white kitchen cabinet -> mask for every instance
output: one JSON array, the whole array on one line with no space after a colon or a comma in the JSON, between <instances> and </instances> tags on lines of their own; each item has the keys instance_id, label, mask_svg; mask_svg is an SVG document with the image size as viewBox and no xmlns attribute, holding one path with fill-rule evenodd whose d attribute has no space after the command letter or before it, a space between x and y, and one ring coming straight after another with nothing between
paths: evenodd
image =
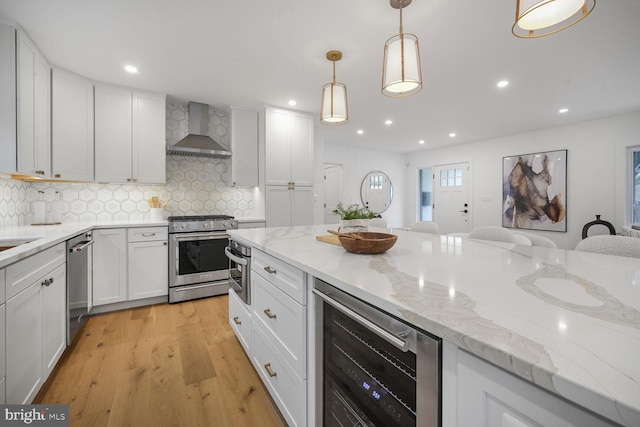
<instances>
[{"instance_id":1,"label":"white kitchen cabinet","mask_svg":"<svg viewBox=\"0 0 640 427\"><path fill-rule=\"evenodd\" d=\"M16 117L16 31L15 27L0 23L0 93L4 95L0 97L0 153L0 171L5 172L16 172L17 165L16 160L17 156Z\"/></svg>"},{"instance_id":2,"label":"white kitchen cabinet","mask_svg":"<svg viewBox=\"0 0 640 427\"><path fill-rule=\"evenodd\" d=\"M148 228L137 228L128 230L128 300L132 300L159 296L168 295L168 227L150 227Z\"/></svg>"},{"instance_id":3,"label":"white kitchen cabinet","mask_svg":"<svg viewBox=\"0 0 640 427\"><path fill-rule=\"evenodd\" d=\"M6 288L18 293L6 292L11 296L6 303L6 402L12 404L23 404L31 402L61 356L66 346L66 269L64 243L36 255L46 255L45 259L35 255L6 267ZM37 272L38 278L28 285L24 285L25 281L32 279Z\"/></svg>"},{"instance_id":4,"label":"white kitchen cabinet","mask_svg":"<svg viewBox=\"0 0 640 427\"><path fill-rule=\"evenodd\" d=\"M0 304L0 405L5 404L6 402L6 382L5 378L6 368L6 351L5 353L6 345L6 304L2 303L4 304ZM4 275L4 272L0 272L0 274Z\"/></svg>"},{"instance_id":5,"label":"white kitchen cabinet","mask_svg":"<svg viewBox=\"0 0 640 427\"><path fill-rule=\"evenodd\" d=\"M313 151L314 141L313 118L309 115L284 109L266 108L265 113L265 167L266 185L299 186L313 186Z\"/></svg>"},{"instance_id":6,"label":"white kitchen cabinet","mask_svg":"<svg viewBox=\"0 0 640 427\"><path fill-rule=\"evenodd\" d=\"M231 159L231 165L229 185L235 187L255 187L259 185L258 123L258 112L256 111L233 107L230 110L229 122L232 154Z\"/></svg>"},{"instance_id":7,"label":"white kitchen cabinet","mask_svg":"<svg viewBox=\"0 0 640 427\"><path fill-rule=\"evenodd\" d=\"M133 116L132 160L133 164L132 177L137 183L165 183L166 179L166 104L165 95L134 90L132 94Z\"/></svg>"},{"instance_id":8,"label":"white kitchen cabinet","mask_svg":"<svg viewBox=\"0 0 640 427\"><path fill-rule=\"evenodd\" d=\"M94 245L93 246L93 305L96 306L124 301L128 299L127 288L127 238L126 229L100 229L93 232Z\"/></svg>"},{"instance_id":9,"label":"white kitchen cabinet","mask_svg":"<svg viewBox=\"0 0 640 427\"><path fill-rule=\"evenodd\" d=\"M253 355L252 314L250 305L246 305L237 295L234 291L229 291L229 323L243 348L249 358L252 359Z\"/></svg>"},{"instance_id":10,"label":"white kitchen cabinet","mask_svg":"<svg viewBox=\"0 0 640 427\"><path fill-rule=\"evenodd\" d=\"M554 427L585 426L595 427L612 425L602 419L566 401L488 363L464 351L458 351L457 380L457 426L515 427L554 426Z\"/></svg>"},{"instance_id":11,"label":"white kitchen cabinet","mask_svg":"<svg viewBox=\"0 0 640 427\"><path fill-rule=\"evenodd\" d=\"M5 404L6 402L5 376L6 370L6 315L5 292L5 273L4 269L0 269L0 405Z\"/></svg>"},{"instance_id":12,"label":"white kitchen cabinet","mask_svg":"<svg viewBox=\"0 0 640 427\"><path fill-rule=\"evenodd\" d=\"M252 361L268 391L284 417L289 426L300 427L307 425L307 381L301 378L292 370L279 352L274 342L263 331L262 325L256 324L253 329L255 351Z\"/></svg>"},{"instance_id":13,"label":"white kitchen cabinet","mask_svg":"<svg viewBox=\"0 0 640 427\"><path fill-rule=\"evenodd\" d=\"M45 278L49 283L42 287L40 292L42 324L42 334L43 380L45 380L50 374L66 348L67 311L66 300L66 265L62 265Z\"/></svg>"},{"instance_id":14,"label":"white kitchen cabinet","mask_svg":"<svg viewBox=\"0 0 640 427\"><path fill-rule=\"evenodd\" d=\"M19 30L17 40L17 93L18 111L17 141L18 153L17 172L42 177L51 177L50 124L50 67L48 62L24 31Z\"/></svg>"},{"instance_id":15,"label":"white kitchen cabinet","mask_svg":"<svg viewBox=\"0 0 640 427\"><path fill-rule=\"evenodd\" d=\"M94 177L94 103L93 82L83 77L62 69L54 67L52 71L51 82L51 114L52 178L76 181L93 181Z\"/></svg>"},{"instance_id":16,"label":"white kitchen cabinet","mask_svg":"<svg viewBox=\"0 0 640 427\"><path fill-rule=\"evenodd\" d=\"M250 306L245 305L230 291L229 306L230 324L259 374L263 382L289 425L294 426L303 426L307 424L307 393L306 284L306 273L257 249L253 248L251 272L252 288L252 302Z\"/></svg>"},{"instance_id":17,"label":"white kitchen cabinet","mask_svg":"<svg viewBox=\"0 0 640 427\"><path fill-rule=\"evenodd\" d=\"M297 186L267 186L265 197L265 214L267 227L309 225L313 223L313 205L314 201L313 192L313 187L301 187Z\"/></svg>"},{"instance_id":18,"label":"white kitchen cabinet","mask_svg":"<svg viewBox=\"0 0 640 427\"><path fill-rule=\"evenodd\" d=\"M153 94L105 84L95 84L95 181L121 183L127 182L148 183L165 183L165 143L165 95Z\"/></svg>"}]
</instances>

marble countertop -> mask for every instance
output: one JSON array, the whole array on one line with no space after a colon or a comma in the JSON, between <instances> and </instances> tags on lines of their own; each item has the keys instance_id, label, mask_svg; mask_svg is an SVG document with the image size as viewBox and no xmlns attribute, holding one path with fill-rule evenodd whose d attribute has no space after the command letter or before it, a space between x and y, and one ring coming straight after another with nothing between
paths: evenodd
<instances>
[{"instance_id":1,"label":"marble countertop","mask_svg":"<svg viewBox=\"0 0 640 427\"><path fill-rule=\"evenodd\" d=\"M3 246L3 241L22 240L30 240L29 242L13 248L0 252L0 268L1 268L69 239L79 234L93 229L106 228L140 227L151 226L167 226L168 222L166 220L158 221L107 221L92 223L65 223L57 225L8 227L0 228L0 246Z\"/></svg>"},{"instance_id":2,"label":"marble countertop","mask_svg":"<svg viewBox=\"0 0 640 427\"><path fill-rule=\"evenodd\" d=\"M549 391L624 425L640 426L640 260L572 251L459 238L398 230L391 231L399 236L396 245L383 255L359 255L348 253L341 247L318 241L314 236L327 234L325 226L233 230L228 233L235 239L262 250L454 344L463 349Z\"/></svg>"}]
</instances>

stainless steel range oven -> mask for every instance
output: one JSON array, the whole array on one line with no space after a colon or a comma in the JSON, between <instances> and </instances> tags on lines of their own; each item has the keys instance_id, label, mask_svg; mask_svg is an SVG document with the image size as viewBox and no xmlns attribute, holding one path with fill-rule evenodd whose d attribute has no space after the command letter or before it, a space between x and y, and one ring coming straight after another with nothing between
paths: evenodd
<instances>
[{"instance_id":1,"label":"stainless steel range oven","mask_svg":"<svg viewBox=\"0 0 640 427\"><path fill-rule=\"evenodd\" d=\"M168 218L169 224L169 302L172 303L228 293L229 285L229 263L225 251L229 237L225 230L238 228L238 223L233 217L224 215L204 215L202 216L172 216Z\"/></svg>"},{"instance_id":2,"label":"stainless steel range oven","mask_svg":"<svg viewBox=\"0 0 640 427\"><path fill-rule=\"evenodd\" d=\"M316 413L318 426L358 426L439 427L441 423L441 339L413 328L402 321L316 278L313 292L316 297L316 355L319 365L316 375Z\"/></svg>"}]
</instances>

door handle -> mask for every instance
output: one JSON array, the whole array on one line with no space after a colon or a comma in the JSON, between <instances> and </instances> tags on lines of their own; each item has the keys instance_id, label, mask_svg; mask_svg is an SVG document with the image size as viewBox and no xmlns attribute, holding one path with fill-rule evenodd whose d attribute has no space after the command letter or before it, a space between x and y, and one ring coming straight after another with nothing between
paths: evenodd
<instances>
[{"instance_id":1,"label":"door handle","mask_svg":"<svg viewBox=\"0 0 640 427\"><path fill-rule=\"evenodd\" d=\"M464 213L468 213L468 210L467 209L459 211L460 212Z\"/></svg>"},{"instance_id":2,"label":"door handle","mask_svg":"<svg viewBox=\"0 0 640 427\"><path fill-rule=\"evenodd\" d=\"M268 363L264 365L264 367L270 377L276 377L277 375L277 373L271 370L271 365L272 364Z\"/></svg>"}]
</instances>

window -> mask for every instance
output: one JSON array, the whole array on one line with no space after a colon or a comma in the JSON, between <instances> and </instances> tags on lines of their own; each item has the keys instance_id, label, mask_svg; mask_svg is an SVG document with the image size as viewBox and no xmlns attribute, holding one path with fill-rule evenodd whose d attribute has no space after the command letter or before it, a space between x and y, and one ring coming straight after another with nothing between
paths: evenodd
<instances>
[{"instance_id":1,"label":"window","mask_svg":"<svg viewBox=\"0 0 640 427\"><path fill-rule=\"evenodd\" d=\"M440 171L440 187L447 187L462 186L462 169L458 168L453 168L449 169Z\"/></svg>"},{"instance_id":2,"label":"window","mask_svg":"<svg viewBox=\"0 0 640 427\"><path fill-rule=\"evenodd\" d=\"M640 147L635 147L629 150L631 163L631 175L630 179L631 181L630 185L631 191L631 222L635 224L640 223Z\"/></svg>"}]
</instances>

